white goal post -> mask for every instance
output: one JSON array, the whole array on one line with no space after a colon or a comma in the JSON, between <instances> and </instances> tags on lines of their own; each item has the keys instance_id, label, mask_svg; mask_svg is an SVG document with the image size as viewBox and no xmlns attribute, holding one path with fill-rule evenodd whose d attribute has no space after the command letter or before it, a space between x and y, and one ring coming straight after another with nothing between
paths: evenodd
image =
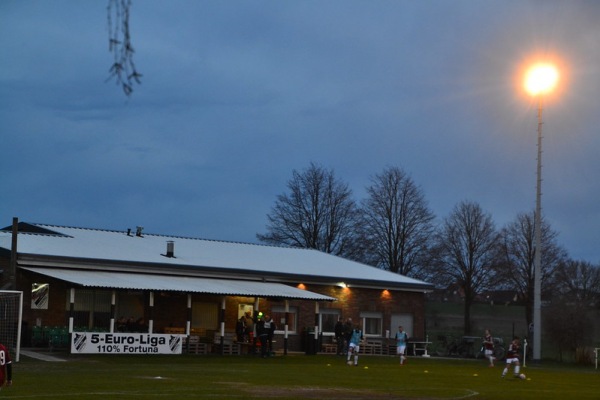
<instances>
[{"instance_id":1,"label":"white goal post","mask_svg":"<svg viewBox=\"0 0 600 400\"><path fill-rule=\"evenodd\" d=\"M23 291L0 290L0 342L11 352L12 358L15 362L19 362L20 358L21 332L22 322L23 298Z\"/></svg>"}]
</instances>

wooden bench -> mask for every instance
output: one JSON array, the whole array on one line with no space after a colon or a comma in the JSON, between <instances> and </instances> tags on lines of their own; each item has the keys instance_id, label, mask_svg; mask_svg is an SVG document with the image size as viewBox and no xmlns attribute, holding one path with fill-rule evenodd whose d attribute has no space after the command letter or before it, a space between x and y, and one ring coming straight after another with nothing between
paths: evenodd
<instances>
[{"instance_id":1,"label":"wooden bench","mask_svg":"<svg viewBox=\"0 0 600 400\"><path fill-rule=\"evenodd\" d=\"M322 345L322 352L326 353L335 354L337 353L337 344L331 343L326 343Z\"/></svg>"},{"instance_id":2,"label":"wooden bench","mask_svg":"<svg viewBox=\"0 0 600 400\"><path fill-rule=\"evenodd\" d=\"M188 353L195 354L207 354L211 353L212 349L212 345L209 343L203 342L199 336L193 335L195 336L190 336L187 340L187 345Z\"/></svg>"},{"instance_id":3,"label":"wooden bench","mask_svg":"<svg viewBox=\"0 0 600 400\"><path fill-rule=\"evenodd\" d=\"M330 338L323 337L323 342L321 348L321 352L331 354L337 354L337 343L334 337L330 337Z\"/></svg>"},{"instance_id":4,"label":"wooden bench","mask_svg":"<svg viewBox=\"0 0 600 400\"><path fill-rule=\"evenodd\" d=\"M385 343L382 347L382 355L389 355L393 356L397 355L397 345L394 343Z\"/></svg>"},{"instance_id":5,"label":"wooden bench","mask_svg":"<svg viewBox=\"0 0 600 400\"><path fill-rule=\"evenodd\" d=\"M432 343L427 340L419 340L409 339L409 346L411 346L413 356L417 356L419 352L422 352L421 356L425 357L429 357L428 351L427 350L427 346Z\"/></svg>"},{"instance_id":6,"label":"wooden bench","mask_svg":"<svg viewBox=\"0 0 600 400\"><path fill-rule=\"evenodd\" d=\"M361 344L361 349L363 352L363 354L380 355L382 355L383 349L382 351L383 346L381 342L382 341L372 340L367 340L362 346Z\"/></svg>"},{"instance_id":7,"label":"wooden bench","mask_svg":"<svg viewBox=\"0 0 600 400\"><path fill-rule=\"evenodd\" d=\"M240 344L233 343L227 344L223 344L222 354L227 355L240 355L241 353L241 349L239 345ZM220 351L219 345L217 347Z\"/></svg>"},{"instance_id":8,"label":"wooden bench","mask_svg":"<svg viewBox=\"0 0 600 400\"><path fill-rule=\"evenodd\" d=\"M222 354L231 355L241 355L241 348L240 344L236 340L236 336L235 332L224 332L223 342L221 345L221 336L219 332L215 332L213 342L215 346L213 350L217 352L222 352ZM220 349L222 344L222 350Z\"/></svg>"}]
</instances>

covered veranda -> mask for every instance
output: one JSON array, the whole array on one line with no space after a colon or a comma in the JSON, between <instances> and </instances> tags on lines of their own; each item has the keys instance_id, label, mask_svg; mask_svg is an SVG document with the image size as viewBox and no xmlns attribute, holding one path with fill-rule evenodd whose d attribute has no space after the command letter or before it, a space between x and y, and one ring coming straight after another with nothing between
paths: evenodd
<instances>
[{"instance_id":1,"label":"covered veranda","mask_svg":"<svg viewBox=\"0 0 600 400\"><path fill-rule=\"evenodd\" d=\"M283 347L284 355L288 350L288 322L289 300L314 301L315 313L315 321L319 321L319 302L334 302L335 298L301 289L281 283L250 280L223 279L189 276L182 276L146 273L129 273L112 271L87 270L35 267L22 267L23 270L68 283L68 334L74 333L75 299L78 290L101 289L111 290L109 332L115 332L117 319L116 310L117 292L132 290L147 292L147 333L154 333L155 298L156 293L177 292L187 294L187 307L184 334L189 338L192 333L192 294L216 295L220 297L220 306L218 335L220 343L219 350L223 354L225 350L226 331L225 324L226 298L233 296L254 298L254 310L260 309L260 299L274 299L283 300L285 305L286 319L284 326ZM318 325L316 322L314 338L315 344L318 339Z\"/></svg>"}]
</instances>

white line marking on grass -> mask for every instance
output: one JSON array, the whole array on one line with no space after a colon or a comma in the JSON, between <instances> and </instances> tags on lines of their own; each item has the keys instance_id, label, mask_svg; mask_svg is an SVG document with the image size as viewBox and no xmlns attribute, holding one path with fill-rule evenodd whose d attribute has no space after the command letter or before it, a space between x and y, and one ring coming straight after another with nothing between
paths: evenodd
<instances>
[{"instance_id":1,"label":"white line marking on grass","mask_svg":"<svg viewBox=\"0 0 600 400\"><path fill-rule=\"evenodd\" d=\"M10 396L12 395L7 395L6 391L3 391L2 398L11 399L30 399L57 398L57 395L61 398L75 397L78 398L86 398L94 396L102 397L119 395L120 396L138 397L149 398L177 395L197 395L197 392L188 390L184 391L178 390L161 391L160 393L154 392L131 392L125 391L103 392L91 392L69 393L62 393L58 395L54 393L50 394L22 395ZM225 394L221 395L217 394L210 394L210 398L217 398L221 397L228 398L247 398L247 394L241 395L237 395Z\"/></svg>"},{"instance_id":2,"label":"white line marking on grass","mask_svg":"<svg viewBox=\"0 0 600 400\"><path fill-rule=\"evenodd\" d=\"M463 399L468 398L479 395L479 393L475 391L469 389L465 389L467 392L467 394L463 396L459 397L456 397L452 398L453 400L458 399Z\"/></svg>"}]
</instances>

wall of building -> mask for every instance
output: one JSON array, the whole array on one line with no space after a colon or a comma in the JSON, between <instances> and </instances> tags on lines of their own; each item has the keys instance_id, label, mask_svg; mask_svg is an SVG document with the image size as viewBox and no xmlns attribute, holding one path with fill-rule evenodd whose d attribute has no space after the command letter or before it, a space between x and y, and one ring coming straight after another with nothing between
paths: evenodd
<instances>
[{"instance_id":1,"label":"wall of building","mask_svg":"<svg viewBox=\"0 0 600 400\"><path fill-rule=\"evenodd\" d=\"M67 301L67 292L68 288L65 282L45 277L41 279L32 274L20 272L17 275L17 290L23 291L23 322L30 330L34 325L47 326L65 326L67 319L66 307ZM32 285L35 283L49 283L50 285L48 309L35 309L31 307L32 299Z\"/></svg>"},{"instance_id":2,"label":"wall of building","mask_svg":"<svg viewBox=\"0 0 600 400\"><path fill-rule=\"evenodd\" d=\"M394 290L370 289L346 287L330 286L306 285L306 289L310 291L327 295L338 299L338 301L332 303L331 307L335 307L338 303L344 319L351 318L354 322L359 321L361 312L378 312L382 313L383 323L383 332L390 330L393 334L397 327L392 327L391 324L392 315L401 313L406 314L411 314L413 317L413 328L412 337L424 337L425 321L425 294L421 292L413 292ZM312 322L307 318L306 323ZM314 306L312 311L314 316ZM310 309L306 311L309 313Z\"/></svg>"},{"instance_id":3,"label":"wall of building","mask_svg":"<svg viewBox=\"0 0 600 400\"><path fill-rule=\"evenodd\" d=\"M411 314L414 320L413 337L422 337L424 333L425 309L424 294L416 292L353 288L342 288L335 286L312 285L307 284L304 289L336 298L335 302L319 302L319 312L328 309L337 309L343 319L350 318L357 324L363 311L381 313L383 325L383 334L386 330L395 331L391 324L392 315L398 313ZM18 275L18 288L24 292L24 302L23 319L25 328L23 334L28 335L34 325L49 326L67 326L69 320L68 297L71 284L31 273L22 271ZM169 327L185 328L188 317L187 294L179 292L154 292L154 306L151 312L149 305L149 292L142 292L140 300L143 304L143 315L134 315L135 318L141 317L148 321L152 316L154 333L160 333ZM307 331L312 331L315 325L315 301L289 300L289 308L297 310L297 324L296 331L288 336L288 350L293 351L303 351L306 343ZM192 294L192 304L202 303L211 307L211 326L197 326L209 337L220 330L219 321L223 296L212 295ZM240 304L255 305L255 299L247 297L227 296L225 300L225 331L234 333ZM31 309L31 286L36 283L50 283L48 310ZM275 307L284 308L285 300L259 298L259 311L269 315ZM283 334L277 334L275 349L283 348ZM281 323L277 321L278 329L283 330ZM102 289L103 293L111 289Z\"/></svg>"}]
</instances>

